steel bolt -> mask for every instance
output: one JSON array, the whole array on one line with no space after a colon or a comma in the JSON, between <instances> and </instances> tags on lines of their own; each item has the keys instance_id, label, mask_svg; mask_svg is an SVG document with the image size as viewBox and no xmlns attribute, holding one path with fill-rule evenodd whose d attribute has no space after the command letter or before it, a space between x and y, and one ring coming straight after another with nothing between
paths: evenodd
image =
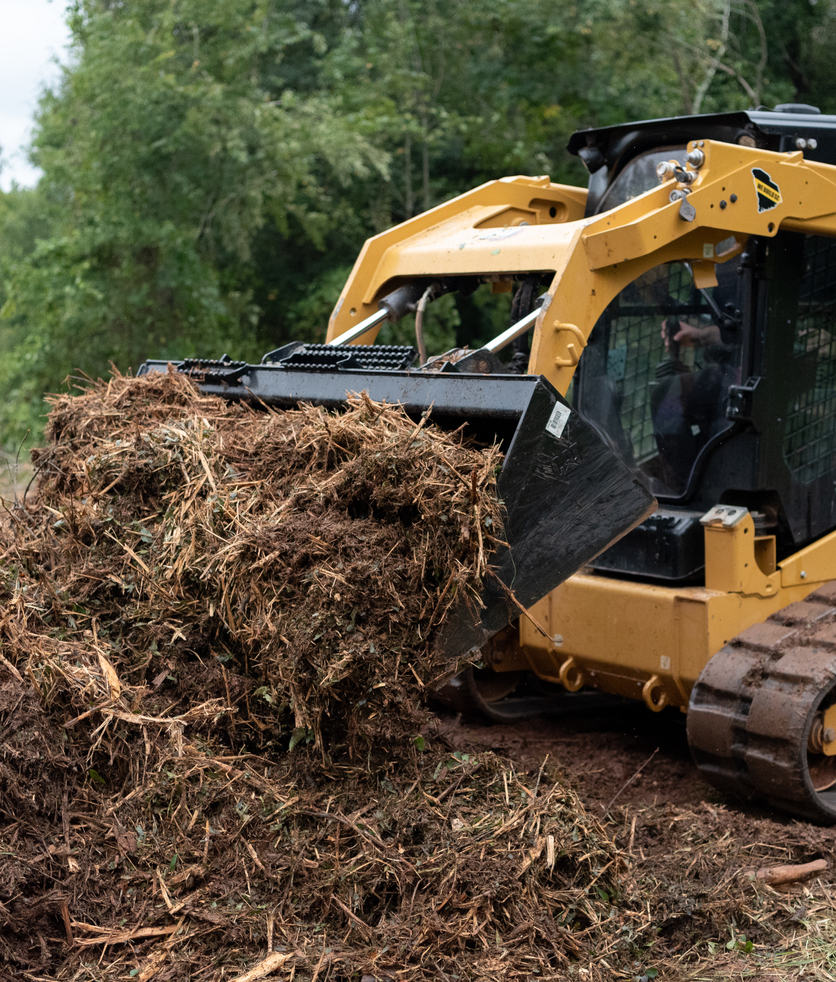
<instances>
[{"instance_id":1,"label":"steel bolt","mask_svg":"<svg viewBox=\"0 0 836 982\"><path fill-rule=\"evenodd\" d=\"M832 743L836 738L836 731L831 727L827 727L822 734L824 743Z\"/></svg>"},{"instance_id":2,"label":"steel bolt","mask_svg":"<svg viewBox=\"0 0 836 982\"><path fill-rule=\"evenodd\" d=\"M796 148L802 150L807 148L808 144L806 139L800 137L796 139L795 144Z\"/></svg>"},{"instance_id":3,"label":"steel bolt","mask_svg":"<svg viewBox=\"0 0 836 982\"><path fill-rule=\"evenodd\" d=\"M661 182L663 182L673 177L677 166L671 161L662 161L657 164L656 170L657 176Z\"/></svg>"},{"instance_id":4,"label":"steel bolt","mask_svg":"<svg viewBox=\"0 0 836 982\"><path fill-rule=\"evenodd\" d=\"M705 161L705 152L696 148L687 153L686 160L695 168L701 167Z\"/></svg>"}]
</instances>

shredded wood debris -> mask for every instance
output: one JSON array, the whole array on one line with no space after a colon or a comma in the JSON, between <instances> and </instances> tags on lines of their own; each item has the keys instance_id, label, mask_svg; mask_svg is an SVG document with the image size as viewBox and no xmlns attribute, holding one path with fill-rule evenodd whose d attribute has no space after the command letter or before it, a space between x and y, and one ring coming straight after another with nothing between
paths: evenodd
<instances>
[{"instance_id":1,"label":"shredded wood debris","mask_svg":"<svg viewBox=\"0 0 836 982\"><path fill-rule=\"evenodd\" d=\"M501 454L358 395L339 414L312 407L274 413L201 395L188 379L170 374L92 384L78 396L55 398L45 448L35 454L38 483L3 522L0 536L0 978L212 982L262 979L473 980L641 978L646 966L675 964L682 979L705 964L696 937L730 922L756 939L788 921L796 908L755 877L741 874L761 853L730 854L724 877L698 856L716 830L700 816L622 810L598 820L552 766L523 770L491 753L454 750L434 726L425 693L460 668L432 640L462 596L476 608L503 517L495 483ZM655 838L672 844L665 876L641 852ZM718 942L726 979L747 951ZM773 861L811 859L809 844L767 855Z\"/></svg>"},{"instance_id":2,"label":"shredded wood debris","mask_svg":"<svg viewBox=\"0 0 836 982\"><path fill-rule=\"evenodd\" d=\"M92 949L118 950L110 977L123 978L128 961L143 977L214 979L220 970L246 978L288 961L299 975L386 974L418 978L430 969L526 978L536 966L564 965L591 947L602 912L590 882L612 889L620 868L617 852L571 791L560 786L536 789L488 753L472 760L434 745L424 694L461 667L431 642L454 602L464 596L476 608L502 514L495 483L501 460L497 447L471 447L464 438L358 395L338 414L310 406L269 413L203 396L188 379L172 373L93 384L79 396L55 398L45 448L34 455L38 486L11 515L2 536L0 642L2 921L0 964L70 978Z\"/></svg>"}]
</instances>

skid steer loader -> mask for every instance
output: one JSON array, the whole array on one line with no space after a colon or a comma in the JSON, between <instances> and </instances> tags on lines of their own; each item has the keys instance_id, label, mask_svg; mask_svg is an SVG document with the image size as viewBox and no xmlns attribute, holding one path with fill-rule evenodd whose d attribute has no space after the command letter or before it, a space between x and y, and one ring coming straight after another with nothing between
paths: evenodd
<instances>
[{"instance_id":1,"label":"skid steer loader","mask_svg":"<svg viewBox=\"0 0 836 982\"><path fill-rule=\"evenodd\" d=\"M577 132L568 147L589 169L589 189L554 184L545 176L495 180L367 241L332 314L325 345L291 344L267 354L260 365L192 360L177 367L195 376L206 392L286 407L304 400L337 406L356 390L402 405L417 418L429 410L439 426L466 425L477 440L500 440L506 455L498 486L507 510L506 547L497 553L480 612L463 604L442 642L458 652L481 648L484 667L456 680L459 691L494 719L508 718L505 698L525 672L570 693L585 687L642 700L655 713L670 705L686 712L689 742L699 770L712 784L820 822L836 820L836 577L836 120L804 106L647 121ZM444 294L479 288L514 292L514 324L478 351L451 351L413 368L414 348L373 344L381 325L415 311L419 346L425 306ZM141 371L165 370L164 362L146 362Z\"/></svg>"}]
</instances>

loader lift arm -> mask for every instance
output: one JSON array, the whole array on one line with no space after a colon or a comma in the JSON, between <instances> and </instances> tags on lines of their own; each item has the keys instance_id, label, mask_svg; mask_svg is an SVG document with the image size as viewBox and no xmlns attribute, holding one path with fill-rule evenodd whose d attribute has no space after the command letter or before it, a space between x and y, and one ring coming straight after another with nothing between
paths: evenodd
<instances>
[{"instance_id":1,"label":"loader lift arm","mask_svg":"<svg viewBox=\"0 0 836 982\"><path fill-rule=\"evenodd\" d=\"M469 277L502 280L528 273L555 273L535 324L529 371L545 376L564 396L596 321L619 292L644 273L664 262L690 262L698 288L717 285L713 266L740 254L749 236L774 237L780 228L812 234L836 235L836 166L805 160L801 151L781 153L707 140L693 141L688 146L691 162L684 168L672 161L661 185L601 215L582 218L583 192L539 178L516 177L491 182L369 240L359 256L328 324L329 343L377 312L379 300L404 283L458 280ZM353 340L370 345L380 328L374 326Z\"/></svg>"}]
</instances>

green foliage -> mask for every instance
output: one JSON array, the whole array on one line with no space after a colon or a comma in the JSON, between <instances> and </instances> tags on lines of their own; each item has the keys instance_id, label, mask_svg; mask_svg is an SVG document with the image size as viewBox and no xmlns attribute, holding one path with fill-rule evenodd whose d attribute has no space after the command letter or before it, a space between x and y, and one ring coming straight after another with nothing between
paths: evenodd
<instances>
[{"instance_id":1,"label":"green foliage","mask_svg":"<svg viewBox=\"0 0 836 982\"><path fill-rule=\"evenodd\" d=\"M307 292L287 305L288 322L293 325L293 338L300 341L318 343L323 341L323 325L327 325L328 319L338 299L343 286L351 270L350 266L339 265L333 268L327 268L309 281Z\"/></svg>"},{"instance_id":2,"label":"green foliage","mask_svg":"<svg viewBox=\"0 0 836 982\"><path fill-rule=\"evenodd\" d=\"M251 0L148 0L124 6L85 0L76 4L70 15L76 58L59 89L43 98L32 159L45 170L42 193L59 202L48 235L9 263L2 319L11 351L0 368L0 382L12 396L0 410L0 434L15 437L32 413L45 388L53 387L73 368L99 375L112 359L122 369L134 368L149 355L178 358L199 354L218 355L228 347L246 358L262 354L255 330L260 313L251 296L252 239L266 223L320 241L329 180L336 187L366 174L371 163L369 146L323 96L300 99L283 88L281 64L284 51L310 34L309 28L289 14L276 14L273 4Z\"/></svg>"},{"instance_id":3,"label":"green foliage","mask_svg":"<svg viewBox=\"0 0 836 982\"><path fill-rule=\"evenodd\" d=\"M379 0L75 0L68 10L73 54L60 84L42 98L31 156L45 173L37 189L0 194L0 445L8 448L40 424L43 391L55 390L68 373L134 369L147 357L218 356L224 351L249 360L291 339L322 340L330 309L365 238L488 179L515 173L550 174L555 181L585 183L585 170L564 149L568 135L579 126L797 100L836 110L836 68L830 52L836 21L836 0L579 0L565 4L537 0ZM507 324L508 298L482 289L468 299L446 298L428 308L425 329L429 351L486 340ZM381 340L413 341L412 320L382 331Z\"/></svg>"},{"instance_id":4,"label":"green foliage","mask_svg":"<svg viewBox=\"0 0 836 982\"><path fill-rule=\"evenodd\" d=\"M737 951L744 954L750 954L754 948L753 942L747 938L745 934L735 934L732 928L732 936L726 944L726 949L730 951Z\"/></svg>"},{"instance_id":5,"label":"green foliage","mask_svg":"<svg viewBox=\"0 0 836 982\"><path fill-rule=\"evenodd\" d=\"M457 338L457 329L460 325L461 321L455 297L449 294L440 298L426 308L424 320L424 336L428 353L441 353L456 346ZM384 344L393 344L416 345L415 320L414 315L408 315L396 324L384 324L378 335L378 342Z\"/></svg>"}]
</instances>

